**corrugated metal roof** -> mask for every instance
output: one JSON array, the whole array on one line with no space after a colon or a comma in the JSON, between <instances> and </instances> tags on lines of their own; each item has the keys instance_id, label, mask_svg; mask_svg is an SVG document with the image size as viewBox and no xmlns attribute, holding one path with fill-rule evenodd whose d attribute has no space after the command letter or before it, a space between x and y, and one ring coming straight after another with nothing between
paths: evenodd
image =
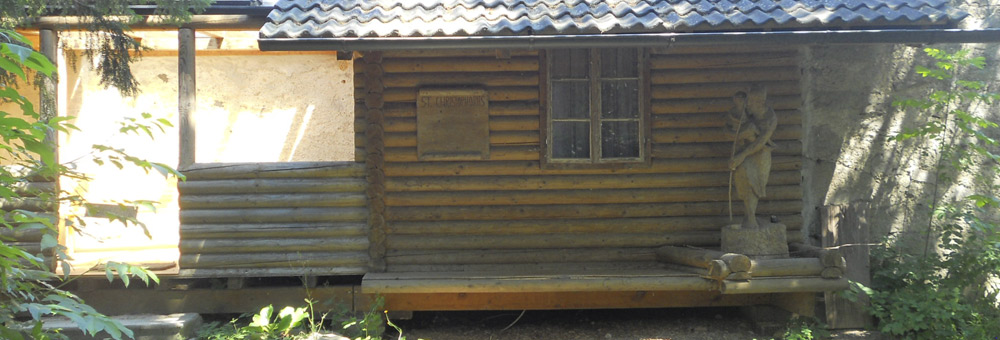
<instances>
[{"instance_id":1,"label":"corrugated metal roof","mask_svg":"<svg viewBox=\"0 0 1000 340\"><path fill-rule=\"evenodd\" d=\"M579 34L668 32L739 30L866 27L880 26L946 25L967 15L950 7L945 0L539 0L278 0L260 31L261 38L409 37Z\"/></svg>"}]
</instances>

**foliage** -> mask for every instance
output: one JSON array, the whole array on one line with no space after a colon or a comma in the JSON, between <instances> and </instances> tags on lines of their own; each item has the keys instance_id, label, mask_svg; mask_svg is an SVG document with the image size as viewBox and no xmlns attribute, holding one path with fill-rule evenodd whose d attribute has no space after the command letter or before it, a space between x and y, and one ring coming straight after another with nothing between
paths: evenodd
<instances>
[{"instance_id":1,"label":"foliage","mask_svg":"<svg viewBox=\"0 0 1000 340\"><path fill-rule=\"evenodd\" d=\"M785 331L782 335L781 339L786 340L805 340L824 339L829 338L830 334L826 329L825 325L813 318L796 317L791 318Z\"/></svg>"},{"instance_id":2,"label":"foliage","mask_svg":"<svg viewBox=\"0 0 1000 340\"><path fill-rule=\"evenodd\" d=\"M872 251L873 285L868 287L855 283L851 291L856 295L867 295L871 300L871 312L879 321L879 328L883 333L913 339L984 339L1000 334L1000 309L998 305L1000 262L1000 223L997 219L1000 202L992 193L999 182L995 171L1000 157L994 152L1000 144L995 137L1000 132L996 123L973 115L966 108L999 103L1000 94L987 92L984 82L959 79L963 71L970 68L984 68L985 60L981 57L971 57L968 51L950 52L929 48L925 52L936 61L931 67L919 67L915 70L922 76L946 83L946 89L933 91L926 98L901 100L894 103L898 107L931 113L931 120L915 129L908 130L892 138L898 141L916 140L931 141L939 146L934 166L937 174L932 197L932 214L925 235L923 252L906 251L901 245L901 235L891 235ZM976 194L952 201L943 200L938 188L956 184L964 178L973 178L977 190L985 190L988 194Z\"/></svg>"},{"instance_id":3,"label":"foliage","mask_svg":"<svg viewBox=\"0 0 1000 340\"><path fill-rule=\"evenodd\" d=\"M369 309L359 316L344 306L334 312L318 314L313 301L306 299L307 307L284 307L277 316L272 317L274 308L268 305L255 314L246 314L227 323L213 322L205 325L199 332L198 340L232 340L243 339L266 340L306 339L324 331L323 321L329 319L331 323L330 327L352 340L380 340L386 323L400 333L399 340L404 340L401 329L392 323L381 309L384 304L384 298L379 295Z\"/></svg>"},{"instance_id":4,"label":"foliage","mask_svg":"<svg viewBox=\"0 0 1000 340\"><path fill-rule=\"evenodd\" d=\"M0 0L0 29L10 30L32 24L42 17L47 17L63 24L53 25L56 30L68 27L71 23L68 18L80 21L71 24L82 26L85 39L84 54L88 60L93 60L100 70L101 84L110 87L116 87L123 95L134 95L138 93L139 85L132 74L129 64L139 58L144 49L137 40L128 35L131 26L143 20L143 16L137 14L137 9L148 9L149 14L164 24L178 25L191 19L192 14L202 12L213 0L99 0L81 1L73 0ZM0 72L0 83L11 83L12 78ZM23 46L31 45L26 42Z\"/></svg>"},{"instance_id":5,"label":"foliage","mask_svg":"<svg viewBox=\"0 0 1000 340\"><path fill-rule=\"evenodd\" d=\"M64 338L59 333L42 330L42 316L63 316L74 322L81 330L92 336L102 332L114 339L132 336L132 332L116 321L94 310L75 295L59 288L69 280L70 267L64 246L59 245L55 237L57 222L49 214L14 208L2 214L2 228L4 236L34 232L42 234L40 244L43 254L34 254L8 243L13 239L0 235L0 337L7 339L41 339ZM77 128L68 122L69 117L55 117L43 120L32 104L7 82L0 81L0 99L12 104L19 112L0 111L0 150L5 152L2 160L10 166L0 167L0 198L5 202L34 202L45 212L59 206L87 208L89 203L80 197L64 191L53 192L30 190L31 178L53 179L60 176L86 180L85 176L56 161L54 146L51 139L55 131L66 133ZM11 30L0 29L0 68L7 74L25 81L31 71L43 77L51 77L56 68L43 55L25 46L29 43L23 36ZM148 285L149 281L158 282L156 275L142 268L123 263L110 262L105 265L105 273L110 281L118 277L127 285L133 275ZM176 171L164 165L152 163L130 156L119 150L103 150L97 147L90 156L95 161L108 160L112 162L124 160L147 170L154 169L178 176ZM143 131L152 127L162 127L163 122L148 123L136 120L127 123L122 132ZM61 222L82 232L83 220L78 216L62 216L67 219ZM140 224L133 218L107 213L109 219L135 224ZM62 275L55 274L49 267L58 263L62 269ZM31 198L21 197L22 193L31 194ZM119 206L136 202L118 202Z\"/></svg>"}]
</instances>

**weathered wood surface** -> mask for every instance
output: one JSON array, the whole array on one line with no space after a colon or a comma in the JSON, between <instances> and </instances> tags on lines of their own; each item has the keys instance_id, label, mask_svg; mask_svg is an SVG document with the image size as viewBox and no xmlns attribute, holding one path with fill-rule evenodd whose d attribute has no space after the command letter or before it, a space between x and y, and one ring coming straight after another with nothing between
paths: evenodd
<instances>
[{"instance_id":1,"label":"weathered wood surface","mask_svg":"<svg viewBox=\"0 0 1000 340\"><path fill-rule=\"evenodd\" d=\"M752 264L750 259L745 255L725 253L723 252L704 249L700 249L668 246L656 248L656 253L657 259L663 262L686 265L703 268L709 268L717 265L715 261L720 260L725 263L727 270L733 272L747 272L751 270Z\"/></svg>"},{"instance_id":2,"label":"weathered wood surface","mask_svg":"<svg viewBox=\"0 0 1000 340\"><path fill-rule=\"evenodd\" d=\"M11 227L0 226L0 237L4 237L3 242L20 247L32 255L51 255L51 248L43 253L40 242L44 234L56 236L56 232L39 225L26 225L13 221L6 213L15 210L22 210L48 217L53 224L57 224L56 212L51 200L43 197L53 194L56 189L56 183L37 176L31 176L24 169L16 168L7 168L13 175L25 177L30 181L13 183L11 187L19 197L0 199L0 218Z\"/></svg>"},{"instance_id":3,"label":"weathered wood surface","mask_svg":"<svg viewBox=\"0 0 1000 340\"><path fill-rule=\"evenodd\" d=\"M752 270L753 277L772 277L795 276L820 276L826 267L816 258L788 258L786 259L779 259L757 260L753 261Z\"/></svg>"},{"instance_id":4,"label":"weathered wood surface","mask_svg":"<svg viewBox=\"0 0 1000 340\"><path fill-rule=\"evenodd\" d=\"M180 275L199 277L224 276L266 276L360 274L367 272L369 243L366 234L368 213L363 176L364 165L349 163L299 162L295 163L225 164L195 164L184 171L189 180L179 185L181 211L180 216Z\"/></svg>"},{"instance_id":5,"label":"weathered wood surface","mask_svg":"<svg viewBox=\"0 0 1000 340\"><path fill-rule=\"evenodd\" d=\"M383 107L390 96L383 79L385 72L385 60L380 52L368 52L360 60L363 66L365 82L362 88L363 95L355 98L364 100L366 128L365 133L365 178L367 182L366 193L369 207L368 226L367 234L370 245L368 251L370 262L370 269L377 272L384 271L386 267L385 257L386 249L385 186L386 140L383 129L385 118Z\"/></svg>"},{"instance_id":6,"label":"weathered wood surface","mask_svg":"<svg viewBox=\"0 0 1000 340\"><path fill-rule=\"evenodd\" d=\"M746 281L737 281L729 280L723 281L722 290L722 294L743 294L766 293L782 293L815 292L840 291L848 288L848 283L847 279L827 279L819 277L787 277L783 278L756 278Z\"/></svg>"},{"instance_id":7,"label":"weathered wood surface","mask_svg":"<svg viewBox=\"0 0 1000 340\"><path fill-rule=\"evenodd\" d=\"M772 181L767 196L758 208L761 215L774 215L789 227L789 237L801 237L801 126L802 122L800 78L796 50L778 47L739 49L715 47L701 49L653 50L649 59L651 83L651 163L551 169L541 163L543 128L539 115L543 82L538 76L540 60L534 51L511 51L510 58L498 58L494 50L454 51L385 52L381 56L381 76L374 80L366 71L375 67L356 59L356 144L369 150L356 158L367 163L374 153L383 161L387 271L418 269L434 270L462 263L523 263L534 258L539 262L568 263L573 255L590 258L586 252L599 251L610 261L641 258L651 260L649 250L667 244L717 246L719 228L728 223L728 167L732 137L723 132L724 116L731 106L733 93L757 83L770 87L779 127L775 135ZM416 100L419 89L438 86L457 87L484 88L489 96L490 158L482 161L417 161ZM382 86L379 101L381 144L369 146L368 130L374 126L367 116L373 102L370 86ZM739 214L743 207L736 203L734 214ZM613 251L623 249L646 249L642 251ZM559 249L553 253L538 252L547 249ZM403 254L416 256L412 261Z\"/></svg>"},{"instance_id":8,"label":"weathered wood surface","mask_svg":"<svg viewBox=\"0 0 1000 340\"><path fill-rule=\"evenodd\" d=\"M362 291L367 294L412 293L488 293L612 291L667 290L685 290L698 291L712 290L716 287L713 282L691 274L668 270L613 270L603 272L592 270L586 272L549 270L535 273L510 269L505 271L469 272L418 272L396 273L367 273L362 282Z\"/></svg>"},{"instance_id":9,"label":"weathered wood surface","mask_svg":"<svg viewBox=\"0 0 1000 340\"><path fill-rule=\"evenodd\" d=\"M178 168L183 169L196 162L196 124L197 97L196 77L195 30L191 28L179 28L178 33L178 104L179 155Z\"/></svg>"},{"instance_id":10,"label":"weathered wood surface","mask_svg":"<svg viewBox=\"0 0 1000 340\"><path fill-rule=\"evenodd\" d=\"M301 286L295 287L278 287L231 289L189 289L185 290L157 289L103 289L76 291L74 293L86 300L90 306L107 315L142 314L146 313L163 314L184 313L235 314L257 312L264 306L273 305L300 305L305 298L315 299L317 308L331 309L346 306L351 309L353 301L354 286L324 286L307 289ZM247 272L234 272L227 276L257 276ZM161 277L162 282L169 284L169 279Z\"/></svg>"},{"instance_id":11,"label":"weathered wood surface","mask_svg":"<svg viewBox=\"0 0 1000 340\"><path fill-rule=\"evenodd\" d=\"M385 308L389 310L426 310L530 310L620 308L656 308L679 307L740 306L759 305L771 303L772 299L771 294L754 294L720 295L716 292L704 291L626 291L622 292L543 292L507 293L441 293L431 294L409 293L380 294L385 298Z\"/></svg>"}]
</instances>

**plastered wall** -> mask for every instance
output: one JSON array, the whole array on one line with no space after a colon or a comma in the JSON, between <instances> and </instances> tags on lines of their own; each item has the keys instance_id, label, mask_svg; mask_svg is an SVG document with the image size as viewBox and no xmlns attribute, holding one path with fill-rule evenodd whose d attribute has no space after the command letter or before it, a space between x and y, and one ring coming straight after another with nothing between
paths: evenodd
<instances>
[{"instance_id":1,"label":"plastered wall","mask_svg":"<svg viewBox=\"0 0 1000 340\"><path fill-rule=\"evenodd\" d=\"M869 209L867 216L872 239L876 241L891 232L900 234L914 246L921 245L931 209L930 198L936 194L950 200L970 194L974 186L969 178L961 178L956 185L935 185L937 180L934 168L938 147L933 141L917 141L895 142L888 139L898 133L926 122L926 113L903 110L890 106L894 99L923 97L935 89L933 82L923 78L913 70L915 65L928 65L931 61L922 53L923 46L889 45L804 46L802 69L805 104L803 181L804 193L804 223L810 240L819 244L821 225L820 209L826 205L853 205ZM993 92L1000 91L1000 44L941 44L931 46L948 50L967 49L986 58L987 68L967 73L968 78L986 81ZM971 3L957 2L953 4L972 14L960 23L960 28L1000 27L1000 16L996 15L998 0ZM1000 122L998 107L968 107L975 114Z\"/></svg>"},{"instance_id":2,"label":"plastered wall","mask_svg":"<svg viewBox=\"0 0 1000 340\"><path fill-rule=\"evenodd\" d=\"M100 260L127 260L142 263L171 262L177 260L178 216L176 180L164 178L154 171L147 173L136 168L120 170L112 166L100 166L88 160L92 144L101 144L124 148L128 153L150 161L176 166L178 161L177 56L157 52L135 63L131 68L140 84L141 93L133 98L122 97L116 89L106 89L99 83L96 71L81 58L70 67L63 83L65 114L76 117L72 122L82 131L61 136L59 153L63 160L77 160L75 167L93 178L85 184L64 178L63 188L76 188L90 201L100 203L115 200L146 200L158 203L156 209L141 208L137 217L146 224L152 238L147 238L140 227L123 228L120 224L87 218L89 238L75 235L67 240L80 264L85 264ZM339 61L331 54L292 55L288 54L266 55L242 53L238 55L205 55L197 57L197 162L354 161L352 75L349 61ZM151 139L143 135L121 135L118 122L128 117L138 118L143 113L168 120L176 127L169 127Z\"/></svg>"}]
</instances>

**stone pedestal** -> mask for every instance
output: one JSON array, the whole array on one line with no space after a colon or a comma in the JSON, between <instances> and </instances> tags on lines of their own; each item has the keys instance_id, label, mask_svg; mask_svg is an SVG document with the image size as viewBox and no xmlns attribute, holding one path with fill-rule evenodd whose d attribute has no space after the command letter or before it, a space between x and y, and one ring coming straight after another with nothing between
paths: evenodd
<instances>
[{"instance_id":1,"label":"stone pedestal","mask_svg":"<svg viewBox=\"0 0 1000 340\"><path fill-rule=\"evenodd\" d=\"M780 223L760 222L760 226L756 228L743 227L738 224L730 225L723 227L721 235L721 251L729 253L743 254L755 259L787 258L789 252L787 243L786 232L786 226Z\"/></svg>"}]
</instances>

